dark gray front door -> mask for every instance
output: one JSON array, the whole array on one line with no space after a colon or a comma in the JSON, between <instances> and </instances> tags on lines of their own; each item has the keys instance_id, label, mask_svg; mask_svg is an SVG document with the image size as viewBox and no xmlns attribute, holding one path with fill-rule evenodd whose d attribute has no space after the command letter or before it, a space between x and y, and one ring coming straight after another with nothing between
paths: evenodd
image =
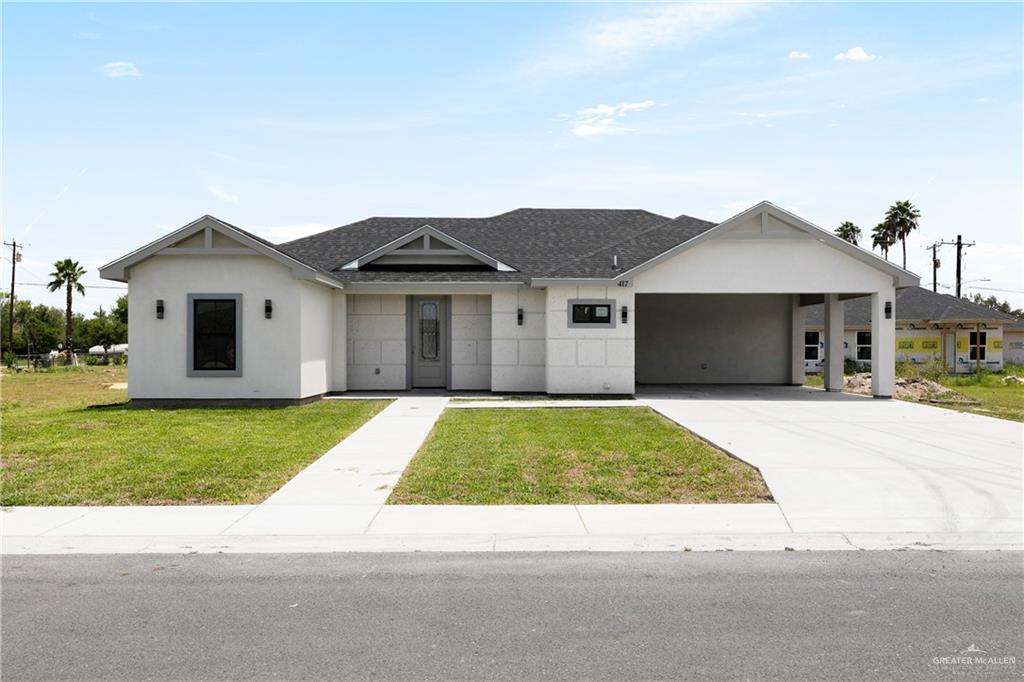
<instances>
[{"instance_id":1,"label":"dark gray front door","mask_svg":"<svg viewBox=\"0 0 1024 682\"><path fill-rule=\"evenodd\" d=\"M411 322L412 388L445 388L447 384L447 340L445 297L415 296L412 301Z\"/></svg>"}]
</instances>

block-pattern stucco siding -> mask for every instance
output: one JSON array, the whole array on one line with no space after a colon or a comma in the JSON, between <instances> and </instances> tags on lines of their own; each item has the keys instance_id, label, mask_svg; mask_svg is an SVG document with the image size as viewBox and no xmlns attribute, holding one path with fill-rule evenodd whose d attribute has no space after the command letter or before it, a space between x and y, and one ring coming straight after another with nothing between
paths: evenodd
<instances>
[{"instance_id":1,"label":"block-pattern stucco siding","mask_svg":"<svg viewBox=\"0 0 1024 682\"><path fill-rule=\"evenodd\" d=\"M749 383L784 384L790 382L791 330L791 303L789 295L771 294L748 295L730 294L642 294L637 296L637 326L636 383Z\"/></svg>"},{"instance_id":2,"label":"block-pattern stucco siding","mask_svg":"<svg viewBox=\"0 0 1024 682\"><path fill-rule=\"evenodd\" d=\"M637 318L634 303L634 291L629 287L551 286L546 289L546 353L547 357L546 380L548 393L597 394L601 393L630 394L634 393L634 330ZM615 328L570 327L568 323L568 302L573 299L600 299L613 301ZM629 308L628 321L624 324L620 318L623 305Z\"/></svg>"},{"instance_id":3,"label":"block-pattern stucco siding","mask_svg":"<svg viewBox=\"0 0 1024 682\"><path fill-rule=\"evenodd\" d=\"M304 397L300 368L304 356L315 364L313 347L304 348L302 339L304 282L294 279L288 269L267 257L255 256L207 256L200 258L161 256L151 258L132 266L129 290L129 399L296 399ZM241 343L242 375L234 377L187 377L187 298L189 294L242 294L242 318ZM264 299L273 300L274 312L271 320L264 317ZM165 303L164 319L156 319L155 309L158 298ZM316 380L311 377L308 384L314 392Z\"/></svg>"},{"instance_id":4,"label":"block-pattern stucco siding","mask_svg":"<svg viewBox=\"0 0 1024 682\"><path fill-rule=\"evenodd\" d=\"M546 356L546 302L545 289L509 288L495 288L491 296L491 390L496 391L519 392L542 392L546 390L545 360ZM517 312L520 307L524 312L523 326L518 325Z\"/></svg>"},{"instance_id":5,"label":"block-pattern stucco siding","mask_svg":"<svg viewBox=\"0 0 1024 682\"><path fill-rule=\"evenodd\" d=\"M394 295L348 294L347 311L346 369L348 390L404 390L407 385L407 366L406 295Z\"/></svg>"},{"instance_id":6,"label":"block-pattern stucco siding","mask_svg":"<svg viewBox=\"0 0 1024 682\"><path fill-rule=\"evenodd\" d=\"M491 386L491 297L487 295L452 295L450 300L451 310L451 389L456 390L489 390Z\"/></svg>"}]
</instances>

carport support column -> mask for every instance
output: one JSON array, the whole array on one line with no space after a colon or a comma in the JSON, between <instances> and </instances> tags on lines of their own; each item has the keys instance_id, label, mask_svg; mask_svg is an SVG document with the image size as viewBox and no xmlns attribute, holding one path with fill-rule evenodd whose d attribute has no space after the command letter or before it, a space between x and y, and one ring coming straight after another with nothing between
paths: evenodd
<instances>
[{"instance_id":1,"label":"carport support column","mask_svg":"<svg viewBox=\"0 0 1024 682\"><path fill-rule=\"evenodd\" d=\"M844 365L844 304L839 299L837 294L826 294L824 303L825 325L825 390L830 391L842 391L844 379L843 373Z\"/></svg>"},{"instance_id":2,"label":"carport support column","mask_svg":"<svg viewBox=\"0 0 1024 682\"><path fill-rule=\"evenodd\" d=\"M885 290L871 295L871 373L872 395L877 398L891 398L894 392L895 384L895 290L890 287ZM888 316L886 311L888 306Z\"/></svg>"},{"instance_id":3,"label":"carport support column","mask_svg":"<svg viewBox=\"0 0 1024 682\"><path fill-rule=\"evenodd\" d=\"M801 304L801 294L791 294L791 385L802 386L805 382L805 312Z\"/></svg>"}]
</instances>

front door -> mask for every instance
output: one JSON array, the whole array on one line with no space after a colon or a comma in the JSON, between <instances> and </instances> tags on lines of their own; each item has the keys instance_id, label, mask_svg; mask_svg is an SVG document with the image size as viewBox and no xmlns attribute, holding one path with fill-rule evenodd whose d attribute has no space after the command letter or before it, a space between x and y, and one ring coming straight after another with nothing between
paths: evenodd
<instances>
[{"instance_id":1,"label":"front door","mask_svg":"<svg viewBox=\"0 0 1024 682\"><path fill-rule=\"evenodd\" d=\"M445 388L447 384L447 338L445 326L446 314L444 297L416 296L412 298L411 325L412 336L410 347L411 352L412 388Z\"/></svg>"}]
</instances>

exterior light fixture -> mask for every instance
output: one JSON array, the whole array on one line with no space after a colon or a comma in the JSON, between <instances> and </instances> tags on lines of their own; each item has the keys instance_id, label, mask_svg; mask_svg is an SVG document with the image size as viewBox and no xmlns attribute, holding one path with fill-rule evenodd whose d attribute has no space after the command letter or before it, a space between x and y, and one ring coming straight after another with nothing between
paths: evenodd
<instances>
[{"instance_id":1,"label":"exterior light fixture","mask_svg":"<svg viewBox=\"0 0 1024 682\"><path fill-rule=\"evenodd\" d=\"M892 319L892 301L886 301L884 307L885 319Z\"/></svg>"},{"instance_id":2,"label":"exterior light fixture","mask_svg":"<svg viewBox=\"0 0 1024 682\"><path fill-rule=\"evenodd\" d=\"M524 309L520 307L517 310L517 326L523 326L524 322Z\"/></svg>"},{"instance_id":3,"label":"exterior light fixture","mask_svg":"<svg viewBox=\"0 0 1024 682\"><path fill-rule=\"evenodd\" d=\"M624 325L628 322L628 306L623 305L621 309L621 320Z\"/></svg>"},{"instance_id":4,"label":"exterior light fixture","mask_svg":"<svg viewBox=\"0 0 1024 682\"><path fill-rule=\"evenodd\" d=\"M156 304L156 319L164 319L164 299L157 299Z\"/></svg>"},{"instance_id":5,"label":"exterior light fixture","mask_svg":"<svg viewBox=\"0 0 1024 682\"><path fill-rule=\"evenodd\" d=\"M271 299L265 299L264 309L265 319L271 319L273 310L272 303Z\"/></svg>"}]
</instances>

